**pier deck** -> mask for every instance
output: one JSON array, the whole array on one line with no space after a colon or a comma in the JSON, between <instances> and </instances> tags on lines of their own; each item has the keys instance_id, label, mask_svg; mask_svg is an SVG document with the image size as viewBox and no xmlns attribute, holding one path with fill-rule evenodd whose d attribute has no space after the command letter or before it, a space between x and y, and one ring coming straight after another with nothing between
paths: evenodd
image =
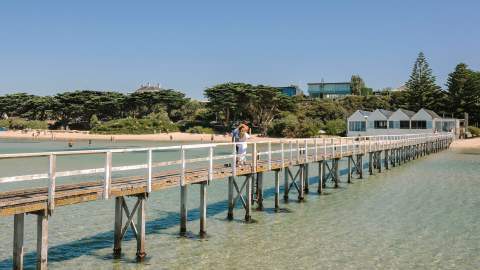
<instances>
[{"instance_id":1,"label":"pier deck","mask_svg":"<svg viewBox=\"0 0 480 270\"><path fill-rule=\"evenodd\" d=\"M309 164L318 162L318 191L320 195L328 180L337 188L340 181L339 172L339 160L346 159L348 165L347 183L351 182L354 175L363 179L363 156L367 158L369 174L396 166L413 159L448 148L454 137L450 134L396 135L349 138L315 139L302 139L248 143L249 152L243 157L236 153L235 144L224 143L216 144L187 145L168 147L121 149L15 154L0 154L0 162L5 159L22 161L26 158L48 158L48 173L0 177L0 185L7 183L48 179L48 186L0 192L0 216L14 216L14 228L13 269L23 269L23 243L24 215L28 213L37 215L37 269L47 269L48 233L48 219L57 207L99 200L115 199L114 254L120 257L121 243L125 232L130 228L137 239L137 257L140 261L146 256L145 247L145 221L146 217L145 204L149 193L175 187L180 187L180 233L186 233L187 213L186 203L188 186L192 184L200 184L200 235L206 235L206 200L207 182L228 179L228 219L233 219L233 210L237 203L241 203L245 211L245 220L249 221L252 206L256 203L259 210L263 210L263 172L275 171L275 208L278 209L280 201L280 172L283 172L284 193L283 197L286 201L292 191L296 191L300 202L309 191ZM83 169L64 171L56 171L57 156L93 155L104 155L104 166L100 168ZM115 153L146 153L147 163L113 167L112 157ZM178 151L180 159L155 162L152 152ZM82 177L80 183L56 185L57 177ZM188 157L188 153L194 150L206 150L205 157ZM124 199L125 196L136 196L138 201L130 209ZM113 177L111 172L126 172L135 172L134 176ZM102 174L101 181L92 176ZM224 152L215 154L215 150L221 148ZM233 166L240 158L242 165ZM132 219L137 214L137 223ZM194 168L193 163L202 164ZM230 152L225 154L225 148ZM238 181L243 177L245 181Z\"/></svg>"}]
</instances>

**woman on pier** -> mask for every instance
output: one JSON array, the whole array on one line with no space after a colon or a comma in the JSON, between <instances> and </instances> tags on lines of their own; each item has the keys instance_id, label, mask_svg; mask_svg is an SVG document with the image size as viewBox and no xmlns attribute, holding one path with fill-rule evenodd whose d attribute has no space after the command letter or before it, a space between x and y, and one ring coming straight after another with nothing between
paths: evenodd
<instances>
[{"instance_id":1,"label":"woman on pier","mask_svg":"<svg viewBox=\"0 0 480 270\"><path fill-rule=\"evenodd\" d=\"M246 160L247 146L247 141L250 137L250 136L247 131L248 129L244 126L240 126L239 129L239 137L238 142L240 142L241 143L237 145L238 147L239 161L239 165L244 165Z\"/></svg>"}]
</instances>

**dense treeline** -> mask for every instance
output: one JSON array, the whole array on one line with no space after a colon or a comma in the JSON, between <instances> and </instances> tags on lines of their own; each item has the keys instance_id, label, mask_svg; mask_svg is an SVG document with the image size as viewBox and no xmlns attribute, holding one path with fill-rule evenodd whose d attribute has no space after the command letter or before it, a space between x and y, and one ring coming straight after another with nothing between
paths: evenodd
<instances>
[{"instance_id":1,"label":"dense treeline","mask_svg":"<svg viewBox=\"0 0 480 270\"><path fill-rule=\"evenodd\" d=\"M388 90L382 91L380 95L370 95L371 91L357 74L352 77L351 83L354 95L335 100L310 99L304 96L287 97L274 87L241 83L227 83L216 85L205 90L204 94L209 103L187 99L183 93L171 89L158 91L127 94L105 91L92 91L88 90L60 93L54 96L38 96L21 93L0 96L0 116L8 116L9 120L1 120L0 125L18 129L29 127L36 128L46 126L46 120L52 129L64 128L90 130L99 133L144 133L165 132L177 130L192 132L230 131L233 125L242 120L248 120L256 132L273 136L304 137L316 136L322 130L329 134L341 134L345 132L345 119L357 109L372 110L379 108L394 110L398 108L404 108L416 111L422 107L432 109L441 114L462 118L465 112L469 114L471 124L478 125L480 121L480 73L469 69L466 64L460 63L449 76L445 91L435 83L435 79L424 55L420 53L414 65L405 91L392 92Z\"/></svg>"}]
</instances>

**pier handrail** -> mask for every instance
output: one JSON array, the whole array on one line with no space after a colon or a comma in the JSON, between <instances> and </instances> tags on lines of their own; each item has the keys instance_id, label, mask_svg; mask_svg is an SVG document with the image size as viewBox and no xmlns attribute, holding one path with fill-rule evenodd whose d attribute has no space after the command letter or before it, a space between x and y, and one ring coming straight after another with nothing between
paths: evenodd
<instances>
[{"instance_id":1,"label":"pier handrail","mask_svg":"<svg viewBox=\"0 0 480 270\"><path fill-rule=\"evenodd\" d=\"M207 172L209 181L213 180L214 168L214 161L221 160L230 161L233 177L237 172L237 159L241 157L249 161L245 166L251 166L253 172L256 172L259 161L266 165L268 169L272 170L273 155L280 155L276 161L280 160L282 166L296 162L309 162L312 158L315 162L320 158L343 156L347 154L365 154L373 150L381 150L393 146L406 146L422 142L433 141L444 138L454 138L453 133L441 133L437 134L413 134L346 137L318 138L285 139L258 141L222 143L192 144L169 146L114 149L80 150L72 151L60 151L28 153L0 154L0 161L6 159L19 159L37 157L48 157L48 171L44 173L0 177L0 184L44 179L48 179L48 209L53 211L56 187L56 179L60 177L98 174L103 173L103 199L110 199L113 172L147 169L147 192L152 192L152 168L180 165L180 185L185 185L188 165L200 162L208 162ZM57 171L57 156L81 156L83 155L104 155L105 163L103 167L61 171ZM120 166L113 166L112 161L113 154L126 153L137 153L146 152L146 163ZM180 157L172 160L153 162L153 153L163 151L178 151ZM243 157L237 153L236 146L242 144L250 145L250 153ZM188 158L187 153L192 150L200 150L208 149L207 156ZM215 150L222 147L231 148L231 153L227 154L223 153L215 154ZM261 145L267 146L265 151L259 151ZM272 149L275 144L278 149Z\"/></svg>"}]
</instances>

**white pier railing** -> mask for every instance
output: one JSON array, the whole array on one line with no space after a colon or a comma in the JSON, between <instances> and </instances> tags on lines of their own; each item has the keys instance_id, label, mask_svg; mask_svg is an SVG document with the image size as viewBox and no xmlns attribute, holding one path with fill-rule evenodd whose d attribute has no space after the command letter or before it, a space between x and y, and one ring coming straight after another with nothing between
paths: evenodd
<instances>
[{"instance_id":1,"label":"white pier railing","mask_svg":"<svg viewBox=\"0 0 480 270\"><path fill-rule=\"evenodd\" d=\"M230 163L232 176L237 175L237 160L242 156L237 153L237 147L242 142L232 143L195 144L160 147L113 149L68 151L29 153L0 154L0 160L18 160L28 158L47 158L49 164L44 173L9 176L2 176L0 171L0 185L10 183L43 179L48 179L48 203L49 209L53 210L54 204L57 178L64 177L103 174L103 199L109 199L112 185L112 173L129 171L146 170L146 177L147 193L152 191L153 168L165 168L176 166L180 177L180 185L186 185L186 174L191 164L205 162L202 168L208 172L208 181L212 180L215 168L226 163ZM282 167L299 162L307 163L329 158L341 158L346 155L366 154L370 152L383 150L454 138L453 134L449 133L436 134L389 135L375 136L351 137L319 138L297 139L286 139L252 142L246 142L248 151L245 157L246 164L251 165L253 173L257 170L257 165L259 161L266 165L270 171L273 162L280 162ZM102 167L57 171L57 157L87 156L88 155L104 155L104 163ZM112 162L113 156L121 153L144 153L146 162L140 164L117 166L113 166ZM163 161L154 161L154 153L160 154L165 151L169 152L168 156L179 157ZM192 151L196 152L194 157L189 157L188 154ZM178 153L178 155L172 155L172 151Z\"/></svg>"}]
</instances>

